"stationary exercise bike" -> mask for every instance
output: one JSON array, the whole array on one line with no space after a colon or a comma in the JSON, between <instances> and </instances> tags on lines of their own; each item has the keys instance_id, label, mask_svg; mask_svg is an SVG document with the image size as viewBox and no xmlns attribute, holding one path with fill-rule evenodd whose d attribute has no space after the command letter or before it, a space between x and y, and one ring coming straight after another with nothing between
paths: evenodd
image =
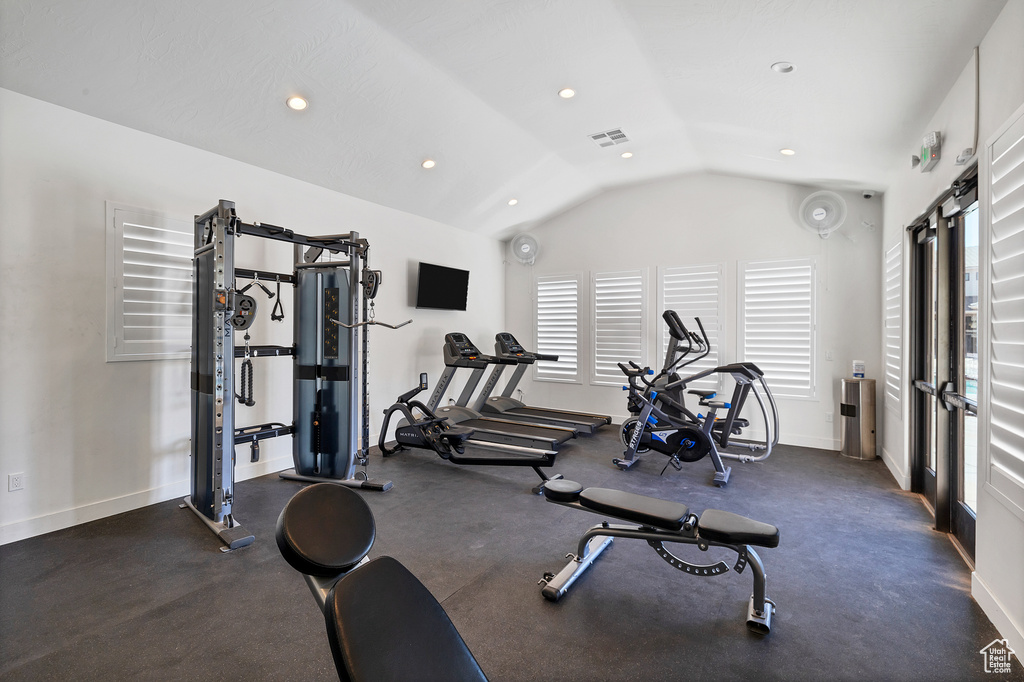
<instances>
[{"instance_id":1,"label":"stationary exercise bike","mask_svg":"<svg viewBox=\"0 0 1024 682\"><path fill-rule=\"evenodd\" d=\"M734 382L733 394L727 402L728 409L724 416L715 420L711 431L720 449L736 447L764 453L760 456L744 455L722 452L723 457L747 461L764 461L778 441L779 425L777 406L763 373L754 363L742 362L712 368L683 378L679 371L704 358L710 351L710 343L699 316L694 318L701 334L687 330L675 311L667 310L663 314L670 335L664 366L651 382L647 382L646 396L651 397L652 392L657 392L659 407L674 417L697 423L702 422L703 416L686 409L685 393L698 396L703 400L710 400L716 397L717 391L692 389L689 385L712 374L729 374ZM741 415L751 392L757 401L764 420L764 432L771 435L763 440L750 440L738 438L751 423ZM639 415L640 407L631 404L630 411Z\"/></svg>"},{"instance_id":2,"label":"stationary exercise bike","mask_svg":"<svg viewBox=\"0 0 1024 682\"><path fill-rule=\"evenodd\" d=\"M715 470L714 484L724 487L732 470L721 462L724 457L744 461L763 461L777 442L778 419L773 398L761 371L751 363L736 363L712 368L680 379L677 371L708 355L710 344L700 319L695 317L701 335L686 330L675 311L668 310L663 316L669 327L671 342L663 369L652 381L645 378L654 371L634 364L618 366L628 378L629 411L636 415L623 424L621 434L625 450L623 457L612 460L620 468L627 469L637 461L638 455L652 449L670 457L663 472L670 465L679 470L684 462L694 462L710 454ZM751 392L755 395L764 418L765 442L743 441L733 438L750 423L738 416ZM687 389L688 384L716 373L730 375L736 384L731 402L715 401L716 391ZM765 451L760 457L719 452L733 444ZM684 392L699 396L699 405L706 409L706 414L695 414L685 406ZM759 381L771 407L770 411L756 388L754 383ZM728 411L723 419L718 419L718 412L723 409ZM695 349L698 355L687 360L687 356ZM641 390L638 380L645 385Z\"/></svg>"},{"instance_id":3,"label":"stationary exercise bike","mask_svg":"<svg viewBox=\"0 0 1024 682\"><path fill-rule=\"evenodd\" d=\"M641 390L637 383L648 373L654 374L649 368L641 368L633 363L629 367L619 362L618 367L627 376L630 406L639 409L639 415L626 421L622 428L622 438L627 447L622 458L613 458L613 462L624 471L638 461L638 455L652 449L668 456L669 460L661 474L671 465L679 471L682 467L682 462L695 462L710 454L715 470L714 483L720 487L727 484L732 468L724 466L711 433L715 423L717 410L728 407L728 403L702 398L700 404L707 408L707 413L702 420L690 421L671 415L658 407L657 401L667 402L677 410L686 410L684 406L660 395L653 387L653 382L643 382L647 385L648 391ZM672 390L674 381L666 385L666 390Z\"/></svg>"}]
</instances>

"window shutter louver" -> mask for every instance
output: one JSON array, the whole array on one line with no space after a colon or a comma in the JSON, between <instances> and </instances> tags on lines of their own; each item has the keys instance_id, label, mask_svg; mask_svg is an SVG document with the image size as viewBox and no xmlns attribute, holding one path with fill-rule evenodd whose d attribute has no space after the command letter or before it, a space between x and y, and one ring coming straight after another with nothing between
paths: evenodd
<instances>
[{"instance_id":1,"label":"window shutter louver","mask_svg":"<svg viewBox=\"0 0 1024 682\"><path fill-rule=\"evenodd\" d=\"M593 310L594 357L592 381L596 384L620 385L625 377L618 367L618 363L636 362L642 366L646 365L646 290L644 274L639 270L622 272L595 274L593 280L594 301Z\"/></svg>"},{"instance_id":2,"label":"window shutter louver","mask_svg":"<svg viewBox=\"0 0 1024 682\"><path fill-rule=\"evenodd\" d=\"M536 345L538 353L558 355L558 362L538 361L535 365L535 379L575 382L579 380L578 325L579 275L537 277L536 285Z\"/></svg>"},{"instance_id":3,"label":"window shutter louver","mask_svg":"<svg viewBox=\"0 0 1024 682\"><path fill-rule=\"evenodd\" d=\"M990 459L993 472L1004 475L991 477L993 485L1020 500L1020 488L1024 488L1024 116L1020 116L990 147L990 296L990 375L989 379L990 403ZM1001 484L1008 479L1018 490L1008 490Z\"/></svg>"},{"instance_id":4,"label":"window shutter louver","mask_svg":"<svg viewBox=\"0 0 1024 682\"><path fill-rule=\"evenodd\" d=\"M190 223L115 207L112 222L112 259L113 269L108 314L113 317L108 326L114 337L108 341L108 360L145 360L161 358L187 358L190 352L192 321L192 285L193 227Z\"/></svg>"},{"instance_id":5,"label":"window shutter louver","mask_svg":"<svg viewBox=\"0 0 1024 682\"><path fill-rule=\"evenodd\" d=\"M902 368L902 243L899 242L885 252L885 381L885 398L887 405L898 410L901 404L902 386L901 380Z\"/></svg>"},{"instance_id":6,"label":"window shutter louver","mask_svg":"<svg viewBox=\"0 0 1024 682\"><path fill-rule=\"evenodd\" d=\"M739 320L739 343L742 360L756 364L764 373L776 396L813 397L815 389L814 364L814 259L797 259L741 263L740 273Z\"/></svg>"},{"instance_id":7,"label":"window shutter louver","mask_svg":"<svg viewBox=\"0 0 1024 682\"><path fill-rule=\"evenodd\" d=\"M660 330L660 351L657 370L663 366L670 336L667 326L660 316L665 310L675 310L689 330L699 333L693 318L699 317L706 331L710 345L710 352L701 360L685 367L681 375L691 375L720 365L719 342L722 330L721 294L724 290L724 268L719 264L709 265L665 268L661 270L659 317L658 323ZM718 377L713 375L689 385L693 388L718 388Z\"/></svg>"}]
</instances>

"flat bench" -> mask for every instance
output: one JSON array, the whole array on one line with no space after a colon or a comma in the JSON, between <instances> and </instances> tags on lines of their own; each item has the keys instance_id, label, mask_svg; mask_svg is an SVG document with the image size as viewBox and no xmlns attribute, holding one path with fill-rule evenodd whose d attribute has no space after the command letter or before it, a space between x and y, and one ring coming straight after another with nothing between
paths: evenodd
<instances>
[{"instance_id":1,"label":"flat bench","mask_svg":"<svg viewBox=\"0 0 1024 682\"><path fill-rule=\"evenodd\" d=\"M766 582L763 564L752 546L771 548L778 547L780 535L778 527L725 511L710 509L698 516L681 503L605 488L585 488L573 481L559 480L548 483L544 489L544 496L551 502L638 524L633 526L604 523L595 525L585 532L579 541L576 554L568 554L570 561L558 574L546 573L541 581L543 597L557 602L616 537L646 540L664 560L677 569L693 575L704 576L720 575L729 571L730 566L723 561L712 564L695 564L680 558L664 547L664 543L694 544L703 552L712 546L725 547L737 553L733 570L740 574L749 563L753 574L753 592L748 606L747 627L757 634L768 634L776 604L766 597Z\"/></svg>"}]
</instances>

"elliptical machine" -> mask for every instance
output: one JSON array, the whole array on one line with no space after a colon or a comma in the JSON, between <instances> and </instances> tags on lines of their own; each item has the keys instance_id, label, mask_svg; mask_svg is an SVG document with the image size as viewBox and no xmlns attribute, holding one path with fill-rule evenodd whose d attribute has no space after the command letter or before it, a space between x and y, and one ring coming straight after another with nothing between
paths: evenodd
<instances>
[{"instance_id":1,"label":"elliptical machine","mask_svg":"<svg viewBox=\"0 0 1024 682\"><path fill-rule=\"evenodd\" d=\"M628 420L622 425L622 439L627 446L622 458L614 458L613 462L621 469L627 469L638 461L638 455L651 449L670 457L662 473L670 466L681 471L682 462L695 462L710 454L715 469L714 484L720 487L727 485L732 468L724 466L712 435L718 409L730 407L728 403L701 398L700 405L707 407L708 412L703 420L684 420L667 413L656 405L656 401L664 402L678 411L688 411L683 405L659 394L653 383L643 378L645 374L653 374L653 369L641 368L633 362L629 367L619 362L619 367L627 377L631 411L639 408L639 415ZM637 384L638 378L645 383L648 390L642 392ZM665 383L665 390L672 390L679 382Z\"/></svg>"},{"instance_id":2,"label":"elliptical machine","mask_svg":"<svg viewBox=\"0 0 1024 682\"><path fill-rule=\"evenodd\" d=\"M622 457L612 460L620 468L627 469L637 461L639 455L651 448L670 457L668 464L679 470L684 462L697 461L710 453L715 466L715 485L723 486L727 483L731 469L720 462L724 457L746 462L766 460L778 440L779 421L775 403L762 371L752 363L735 363L708 369L681 379L677 371L698 361L710 352L710 344L700 318L695 318L701 334L688 331L674 311L668 310L662 315L668 325L671 338L663 370L651 381L644 377L655 373L630 362L630 367L618 365L629 380L629 411L637 416L627 420L622 426L621 437L626 450ZM734 438L750 423L739 416L751 392L756 397L764 423L765 437L762 442ZM715 401L716 390L687 389L688 384L716 373L730 375L736 383L731 401ZM707 414L695 414L686 407L684 396L686 392L699 397L699 404L707 409ZM732 445L763 452L760 456L722 452ZM727 409L725 417L719 420L717 414L720 409ZM687 359L695 349L698 356ZM646 384L642 391L636 380Z\"/></svg>"}]
</instances>

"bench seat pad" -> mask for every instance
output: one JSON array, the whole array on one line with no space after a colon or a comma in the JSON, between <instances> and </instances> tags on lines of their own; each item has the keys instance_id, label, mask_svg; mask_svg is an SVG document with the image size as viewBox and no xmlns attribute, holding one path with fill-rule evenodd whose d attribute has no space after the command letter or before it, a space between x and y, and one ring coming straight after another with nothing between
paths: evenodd
<instances>
[{"instance_id":1,"label":"bench seat pad","mask_svg":"<svg viewBox=\"0 0 1024 682\"><path fill-rule=\"evenodd\" d=\"M275 536L282 555L290 565L301 573L330 579L354 567L366 556L373 544L375 536L375 524L371 510L364 500L352 490L342 486L328 483L318 483L302 489L286 504L278 519Z\"/></svg>"},{"instance_id":2,"label":"bench seat pad","mask_svg":"<svg viewBox=\"0 0 1024 682\"><path fill-rule=\"evenodd\" d=\"M617 490L598 488L586 488L579 495L579 501L581 505L595 512L634 522L675 532L680 530L689 512L687 505L679 503Z\"/></svg>"},{"instance_id":3,"label":"bench seat pad","mask_svg":"<svg viewBox=\"0 0 1024 682\"><path fill-rule=\"evenodd\" d=\"M779 531L777 527L729 512L709 509L700 516L698 527L699 536L706 539L729 544L745 544L773 548L779 545Z\"/></svg>"},{"instance_id":4,"label":"bench seat pad","mask_svg":"<svg viewBox=\"0 0 1024 682\"><path fill-rule=\"evenodd\" d=\"M442 607L422 583L397 560L386 556L372 560L340 579L328 596L324 614L331 648L340 679L353 681L412 680L423 682L434 680L487 680L476 660Z\"/></svg>"}]
</instances>

